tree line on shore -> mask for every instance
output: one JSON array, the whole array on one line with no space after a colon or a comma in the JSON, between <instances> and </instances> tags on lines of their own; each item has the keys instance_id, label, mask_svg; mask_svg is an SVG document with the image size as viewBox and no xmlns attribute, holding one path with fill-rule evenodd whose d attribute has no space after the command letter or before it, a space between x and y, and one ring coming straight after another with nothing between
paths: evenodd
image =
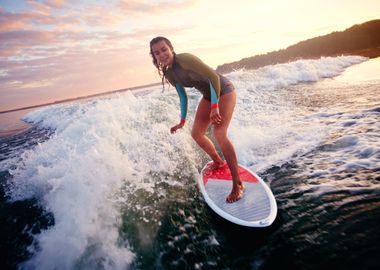
<instances>
[{"instance_id":1,"label":"tree line on shore","mask_svg":"<svg viewBox=\"0 0 380 270\"><path fill-rule=\"evenodd\" d=\"M263 66L289 62L301 59L312 59L329 56L350 55L359 55L371 58L380 57L380 20L372 20L359 25L355 25L343 31L339 31L302 41L285 49L275 51L260 55L244 58L239 61L228 63L218 66L216 70L221 73L227 73L234 70L245 69L255 69Z\"/></svg>"}]
</instances>

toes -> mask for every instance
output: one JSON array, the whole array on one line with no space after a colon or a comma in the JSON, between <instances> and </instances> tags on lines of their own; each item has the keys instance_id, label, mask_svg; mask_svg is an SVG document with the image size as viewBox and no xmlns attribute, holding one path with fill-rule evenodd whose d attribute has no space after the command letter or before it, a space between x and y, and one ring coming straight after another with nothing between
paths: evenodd
<instances>
[{"instance_id":1,"label":"toes","mask_svg":"<svg viewBox=\"0 0 380 270\"><path fill-rule=\"evenodd\" d=\"M226 199L226 200L228 203L232 203L237 201L241 199L242 198L242 194L240 193L238 194L230 194Z\"/></svg>"},{"instance_id":2,"label":"toes","mask_svg":"<svg viewBox=\"0 0 380 270\"><path fill-rule=\"evenodd\" d=\"M243 197L243 195L245 188L242 184L237 192L234 192L234 191L229 194L226 199L226 202L231 203L235 202L239 200Z\"/></svg>"},{"instance_id":3,"label":"toes","mask_svg":"<svg viewBox=\"0 0 380 270\"><path fill-rule=\"evenodd\" d=\"M229 196L226 198L226 202L229 203L233 203L235 200L231 197L233 196Z\"/></svg>"},{"instance_id":4,"label":"toes","mask_svg":"<svg viewBox=\"0 0 380 270\"><path fill-rule=\"evenodd\" d=\"M224 162L220 164L216 163L217 162L211 162L213 163L209 163L206 168L205 171L206 172L210 172L212 171L217 170L225 165L225 162Z\"/></svg>"},{"instance_id":5,"label":"toes","mask_svg":"<svg viewBox=\"0 0 380 270\"><path fill-rule=\"evenodd\" d=\"M229 203L233 203L241 199L242 198L237 196L235 197L236 196L233 196L226 198L226 201Z\"/></svg>"}]
</instances>

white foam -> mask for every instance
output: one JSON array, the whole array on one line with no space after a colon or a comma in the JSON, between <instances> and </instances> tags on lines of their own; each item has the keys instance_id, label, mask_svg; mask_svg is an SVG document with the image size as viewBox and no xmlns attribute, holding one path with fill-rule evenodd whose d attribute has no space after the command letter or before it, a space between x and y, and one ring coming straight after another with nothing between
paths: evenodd
<instances>
[{"instance_id":1,"label":"white foam","mask_svg":"<svg viewBox=\"0 0 380 270\"><path fill-rule=\"evenodd\" d=\"M289 97L289 91L284 89L295 84L311 82L315 82L324 78L336 76L343 72L346 67L367 60L363 57L349 56L343 56L335 58L328 57L317 60L299 60L294 62L264 67L257 70L244 70L236 71L228 75L238 90L238 104L229 134L233 140L237 149L239 161L255 171L260 171L274 165L280 165L295 155L305 153L314 147L325 135L326 131L318 125L313 125L310 119L299 118L299 110Z\"/></svg>"},{"instance_id":2,"label":"white foam","mask_svg":"<svg viewBox=\"0 0 380 270\"><path fill-rule=\"evenodd\" d=\"M121 222L117 204L120 188L127 182L132 182L140 187L151 188L153 183L145 183L151 172L172 172L185 157L191 161L192 142L188 131L180 132L174 136L170 136L169 131L170 123L175 124L177 120L177 104L162 103L165 97L154 94L138 99L129 93L111 98L82 104L59 105L33 112L27 116L27 120L56 130L54 136L34 149L26 152L21 157L23 164L12 171L14 178L13 200L29 197L39 197L55 216L55 225L37 237L40 249L32 259L25 264L23 268L54 269L71 269L79 263L87 266L99 263L106 269L125 269L134 258L126 242L120 242L120 237L118 232ZM179 153L179 149L184 151Z\"/></svg>"},{"instance_id":3,"label":"white foam","mask_svg":"<svg viewBox=\"0 0 380 270\"><path fill-rule=\"evenodd\" d=\"M189 90L189 121L185 128L174 135L169 134L170 127L179 121L179 103L177 95L173 88L162 93L159 86L156 90L138 97L129 92L83 103L61 104L32 112L25 118L30 122L55 130L55 134L37 147L23 153L16 169L10 170L14 177L12 195L14 200L29 197L38 197L47 209L54 214L55 226L36 236L40 249L23 267L29 269L55 269L90 268L98 263L105 269L126 269L134 257L126 242L121 240L118 231L121 224L119 202L128 200L128 193L120 192L126 183L131 183L150 192L155 192L152 174L172 173L176 172L184 176L192 176L198 167L199 157L201 152L191 139L190 132L192 120L199 95ZM287 98L288 94L280 89L297 83L317 81L322 78L336 76L348 66L366 60L360 57L340 57L315 60L302 60L291 63L271 66L252 71L237 71L228 75L238 90L238 104L229 132L237 150L239 161L257 171L285 162L298 153L306 152L323 137L320 127L309 123L314 119L299 119L297 108Z\"/></svg>"},{"instance_id":4,"label":"white foam","mask_svg":"<svg viewBox=\"0 0 380 270\"><path fill-rule=\"evenodd\" d=\"M309 82L315 82L324 78L331 78L340 75L346 68L356 64L358 64L367 60L367 58L359 56L341 56L339 57L323 57L319 59L311 60L299 60L289 63L265 66L256 70L241 70L233 72L228 75L232 80L244 83L249 82L251 87L260 90L272 90L300 83Z\"/></svg>"}]
</instances>

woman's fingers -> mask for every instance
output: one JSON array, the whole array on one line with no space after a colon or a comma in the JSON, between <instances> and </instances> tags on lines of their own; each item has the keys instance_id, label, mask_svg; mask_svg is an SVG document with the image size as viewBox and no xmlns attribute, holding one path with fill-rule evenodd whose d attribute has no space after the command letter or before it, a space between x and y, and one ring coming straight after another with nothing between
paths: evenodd
<instances>
[{"instance_id":1,"label":"woman's fingers","mask_svg":"<svg viewBox=\"0 0 380 270\"><path fill-rule=\"evenodd\" d=\"M176 132L176 131L184 126L184 124L178 124L174 126L170 129L170 131L172 134Z\"/></svg>"},{"instance_id":2,"label":"woman's fingers","mask_svg":"<svg viewBox=\"0 0 380 270\"><path fill-rule=\"evenodd\" d=\"M220 124L222 120L221 116L219 114L217 115L212 117L211 122L214 124Z\"/></svg>"},{"instance_id":3,"label":"woman's fingers","mask_svg":"<svg viewBox=\"0 0 380 270\"><path fill-rule=\"evenodd\" d=\"M210 119L213 124L220 124L222 120L221 116L218 109L216 107L214 110L213 108L210 114Z\"/></svg>"}]
</instances>

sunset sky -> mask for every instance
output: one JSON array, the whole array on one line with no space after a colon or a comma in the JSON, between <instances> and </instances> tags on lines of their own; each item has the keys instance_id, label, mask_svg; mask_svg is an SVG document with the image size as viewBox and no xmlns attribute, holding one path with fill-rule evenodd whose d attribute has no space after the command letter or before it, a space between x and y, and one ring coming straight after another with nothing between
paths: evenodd
<instances>
[{"instance_id":1,"label":"sunset sky","mask_svg":"<svg viewBox=\"0 0 380 270\"><path fill-rule=\"evenodd\" d=\"M331 0L327 1L295 0L211 0L207 1L193 0L165 0L161 1L111 0L84 1L70 0L42 0L38 1L0 0L0 110L4 110L58 100L152 83L160 80L151 62L148 42L157 35L163 35L171 39L177 53L186 51L196 55L213 68L221 64L262 53L281 49L303 40L335 31L341 31L355 24L380 18L380 0Z\"/></svg>"}]
</instances>

